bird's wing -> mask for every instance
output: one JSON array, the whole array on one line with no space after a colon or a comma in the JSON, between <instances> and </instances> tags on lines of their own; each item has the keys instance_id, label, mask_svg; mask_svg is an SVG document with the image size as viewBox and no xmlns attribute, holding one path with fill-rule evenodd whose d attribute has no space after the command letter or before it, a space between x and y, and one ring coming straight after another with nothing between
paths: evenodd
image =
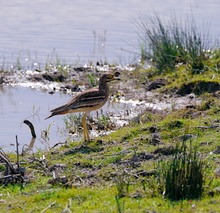
<instances>
[{"instance_id":1,"label":"bird's wing","mask_svg":"<svg viewBox=\"0 0 220 213\"><path fill-rule=\"evenodd\" d=\"M103 92L93 88L94 89L88 90L87 90L81 93L74 97L71 101L67 103L67 107L73 109L75 109L87 107L92 107L97 105L101 103L106 100L106 97L105 92Z\"/></svg>"},{"instance_id":2,"label":"bird's wing","mask_svg":"<svg viewBox=\"0 0 220 213\"><path fill-rule=\"evenodd\" d=\"M91 88L93 89L86 90L80 93L71 99L68 103L64 105L59 107L52 110L50 111L52 112L56 112L73 109L77 109L87 107L92 107L97 105L100 103L101 103L106 100L106 96L104 92L101 91L101 93L98 89L94 88Z\"/></svg>"}]
</instances>

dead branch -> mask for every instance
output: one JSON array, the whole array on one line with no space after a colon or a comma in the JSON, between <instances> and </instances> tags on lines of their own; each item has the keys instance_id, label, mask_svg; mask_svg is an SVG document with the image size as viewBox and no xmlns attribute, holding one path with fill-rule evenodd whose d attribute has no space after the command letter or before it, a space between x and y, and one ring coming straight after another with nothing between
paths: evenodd
<instances>
[{"instance_id":1,"label":"dead branch","mask_svg":"<svg viewBox=\"0 0 220 213\"><path fill-rule=\"evenodd\" d=\"M27 124L29 126L31 133L32 137L35 138L36 138L36 135L34 127L32 123L28 120L24 120L23 123Z\"/></svg>"},{"instance_id":2,"label":"dead branch","mask_svg":"<svg viewBox=\"0 0 220 213\"><path fill-rule=\"evenodd\" d=\"M6 167L9 168L11 173L14 174L16 173L16 170L11 163L3 151L4 150L0 150L0 159L6 163Z\"/></svg>"},{"instance_id":3,"label":"dead branch","mask_svg":"<svg viewBox=\"0 0 220 213\"><path fill-rule=\"evenodd\" d=\"M0 161L4 162L6 168L4 172L4 176L0 178L0 182L4 184L22 182L24 181L24 179L23 177L25 172L25 168L20 167L19 157L19 153L18 146L19 145L17 135L16 136L16 146L17 160L16 162L17 168L15 168L6 155L3 151L4 150L0 150Z\"/></svg>"}]
</instances>

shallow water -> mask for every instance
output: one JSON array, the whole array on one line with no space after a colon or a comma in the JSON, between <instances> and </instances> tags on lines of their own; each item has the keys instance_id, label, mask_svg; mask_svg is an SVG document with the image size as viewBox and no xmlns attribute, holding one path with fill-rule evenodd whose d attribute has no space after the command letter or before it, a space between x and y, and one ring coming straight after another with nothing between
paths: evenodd
<instances>
[{"instance_id":1,"label":"shallow water","mask_svg":"<svg viewBox=\"0 0 220 213\"><path fill-rule=\"evenodd\" d=\"M18 140L20 144L20 150L25 144L29 144L31 138L29 127L22 122L27 119L34 124L37 137L34 147L41 148L50 147L59 142L65 142L68 135L68 133L64 131L65 127L64 118L66 116L56 116L52 118L45 120L43 119L50 114L49 111L54 108L64 104L71 99L72 95L68 94L55 93L51 96L49 93L42 90L32 89L28 87L23 87L2 85L0 88L0 116L1 120L0 131L0 146L4 148L4 150L12 150L16 149L11 145L15 143L15 136L18 135ZM135 102L122 102L124 103L108 101L102 109L103 114L114 114L116 121L120 116L121 120L121 124L126 123L130 117L126 115L127 110L132 117L131 110L136 106ZM47 129L51 123L52 123L49 133L50 144L45 144L45 140L42 139L41 136L42 131ZM92 112L90 116L96 116L96 112ZM79 135L78 139L83 136Z\"/></svg>"},{"instance_id":2,"label":"shallow water","mask_svg":"<svg viewBox=\"0 0 220 213\"><path fill-rule=\"evenodd\" d=\"M158 11L165 21L170 17L171 11L175 11L177 17L180 16L184 19L187 15L193 13L196 20L201 27L205 21L211 24L210 35L216 36L220 34L220 28L219 21L220 17L218 0L184 0L186 1L162 0L124 0L120 1L112 0L103 1L99 0L92 1L88 0L61 0L39 0L35 1L23 0L0 1L1 10L0 17L0 64L10 68L12 64L22 64L29 68L33 67L35 68L47 61L56 61L56 53L61 61L72 64L84 64L91 61L106 60L111 63L115 62L124 63L132 63L134 58L140 58L135 53L139 53L138 37L137 35L138 29L134 23L134 20L144 16L151 16ZM33 65L33 62L38 62L38 64ZM129 50L124 52L122 49Z\"/></svg>"}]
</instances>

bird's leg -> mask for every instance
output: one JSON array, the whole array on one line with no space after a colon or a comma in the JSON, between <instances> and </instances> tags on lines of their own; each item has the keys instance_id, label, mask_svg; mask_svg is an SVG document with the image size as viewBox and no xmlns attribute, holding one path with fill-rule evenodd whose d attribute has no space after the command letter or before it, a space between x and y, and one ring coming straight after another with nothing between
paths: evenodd
<instances>
[{"instance_id":1,"label":"bird's leg","mask_svg":"<svg viewBox=\"0 0 220 213\"><path fill-rule=\"evenodd\" d=\"M84 134L84 141L86 142L90 142L89 133L87 128L86 119L87 114L85 112L82 118L82 123Z\"/></svg>"}]
</instances>

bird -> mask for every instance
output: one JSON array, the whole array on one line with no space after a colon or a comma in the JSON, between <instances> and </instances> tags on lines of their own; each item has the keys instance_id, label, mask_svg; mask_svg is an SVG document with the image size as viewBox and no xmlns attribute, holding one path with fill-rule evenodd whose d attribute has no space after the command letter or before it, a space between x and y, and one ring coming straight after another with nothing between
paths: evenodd
<instances>
[{"instance_id":1,"label":"bird","mask_svg":"<svg viewBox=\"0 0 220 213\"><path fill-rule=\"evenodd\" d=\"M113 72L105 73L101 76L99 80L99 84L98 88L96 87L89 89L83 91L75 96L67 103L66 104L51 110L51 115L44 119L47 119L53 117L53 116L67 114L71 113L82 112L84 113L82 119L82 124L84 132L84 141L86 142L90 142L89 132L88 131L86 122L86 118L89 113L102 107L107 102L109 95L109 88L108 83L113 81L116 80L121 80L119 76L120 76L120 72L116 71L117 72Z\"/></svg>"}]
</instances>

